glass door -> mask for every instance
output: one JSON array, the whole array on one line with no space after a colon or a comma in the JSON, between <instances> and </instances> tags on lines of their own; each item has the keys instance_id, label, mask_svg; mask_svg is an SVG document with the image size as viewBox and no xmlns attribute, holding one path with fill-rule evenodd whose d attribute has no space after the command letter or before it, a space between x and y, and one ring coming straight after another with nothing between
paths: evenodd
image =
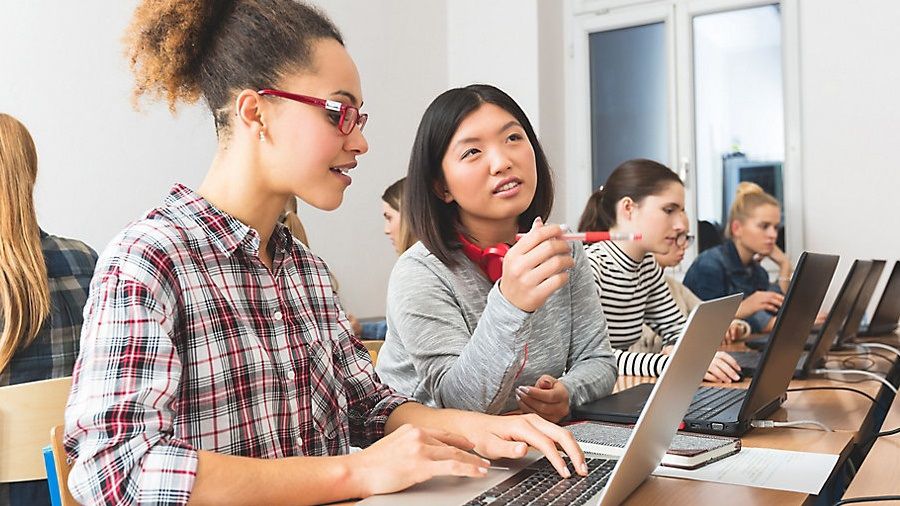
<instances>
[{"instance_id":1,"label":"glass door","mask_svg":"<svg viewBox=\"0 0 900 506\"><path fill-rule=\"evenodd\" d=\"M577 222L590 193L601 185L616 166L630 158L650 158L670 166L674 159L675 133L675 104L672 11L672 2L663 2L658 5L632 7L577 19L573 48L575 81L578 86L570 87L567 96L567 110L575 112L566 123L577 125L567 136L571 161L566 176L567 217L573 223Z\"/></svg>"}]
</instances>

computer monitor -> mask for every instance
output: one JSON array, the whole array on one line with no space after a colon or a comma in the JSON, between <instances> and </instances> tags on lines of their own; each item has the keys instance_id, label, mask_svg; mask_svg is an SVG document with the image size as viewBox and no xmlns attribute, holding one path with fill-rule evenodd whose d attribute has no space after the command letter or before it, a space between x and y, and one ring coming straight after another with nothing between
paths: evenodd
<instances>
[{"instance_id":1,"label":"computer monitor","mask_svg":"<svg viewBox=\"0 0 900 506\"><path fill-rule=\"evenodd\" d=\"M775 197L781 205L782 211L784 210L784 199L782 169L782 161L764 161L750 160L742 153L723 155L723 196L722 223L728 223L728 217L739 183L746 181L756 183L767 193ZM784 222L784 213L782 212L782 225Z\"/></svg>"}]
</instances>

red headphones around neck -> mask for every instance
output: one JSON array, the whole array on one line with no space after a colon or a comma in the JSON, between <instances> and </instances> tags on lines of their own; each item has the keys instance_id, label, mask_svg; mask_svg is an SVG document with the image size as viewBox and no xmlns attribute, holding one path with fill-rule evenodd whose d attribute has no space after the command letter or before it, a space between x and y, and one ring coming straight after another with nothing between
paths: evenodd
<instances>
[{"instance_id":1,"label":"red headphones around neck","mask_svg":"<svg viewBox=\"0 0 900 506\"><path fill-rule=\"evenodd\" d=\"M495 282L502 277L502 268L503 260L511 245L500 243L483 249L466 239L463 234L459 234L458 237L460 241L464 254L482 270L491 282Z\"/></svg>"}]
</instances>

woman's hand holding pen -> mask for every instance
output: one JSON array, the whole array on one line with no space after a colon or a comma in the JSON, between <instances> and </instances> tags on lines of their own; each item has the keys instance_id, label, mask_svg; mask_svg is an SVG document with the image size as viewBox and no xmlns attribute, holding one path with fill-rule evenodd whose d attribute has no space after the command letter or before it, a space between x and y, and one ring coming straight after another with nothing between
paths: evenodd
<instances>
[{"instance_id":1,"label":"woman's hand holding pen","mask_svg":"<svg viewBox=\"0 0 900 506\"><path fill-rule=\"evenodd\" d=\"M559 226L544 226L539 216L534 222L532 229L512 246L503 260L503 273L499 287L501 292L508 301L523 311L532 312L541 307L548 298L569 280L567 270L575 266L570 245L559 238L564 232Z\"/></svg>"},{"instance_id":2,"label":"woman's hand holding pen","mask_svg":"<svg viewBox=\"0 0 900 506\"><path fill-rule=\"evenodd\" d=\"M519 408L523 413L535 413L548 420L556 423L568 416L570 411L569 393L564 384L556 378L548 375L543 375L537 381L533 387L521 386L516 389L516 397Z\"/></svg>"}]
</instances>

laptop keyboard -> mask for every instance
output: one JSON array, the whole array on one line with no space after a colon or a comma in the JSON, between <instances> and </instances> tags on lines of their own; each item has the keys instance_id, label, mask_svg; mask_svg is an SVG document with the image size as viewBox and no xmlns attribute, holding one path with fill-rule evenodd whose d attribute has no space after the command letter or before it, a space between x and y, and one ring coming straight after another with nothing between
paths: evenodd
<instances>
[{"instance_id":1,"label":"laptop keyboard","mask_svg":"<svg viewBox=\"0 0 900 506\"><path fill-rule=\"evenodd\" d=\"M747 392L745 389L739 389L708 387L700 387L696 393L684 419L708 419L720 413L735 403L742 401Z\"/></svg>"},{"instance_id":2,"label":"laptop keyboard","mask_svg":"<svg viewBox=\"0 0 900 506\"><path fill-rule=\"evenodd\" d=\"M542 458L467 503L466 506L535 505L583 505L604 487L616 463L616 459L586 458L590 474L585 477L576 474L568 462L572 477L568 479L560 477L556 470L546 458Z\"/></svg>"},{"instance_id":3,"label":"laptop keyboard","mask_svg":"<svg viewBox=\"0 0 900 506\"><path fill-rule=\"evenodd\" d=\"M755 351L748 351L746 352L729 352L729 355L731 355L742 369L756 370L762 357L762 353Z\"/></svg>"}]
</instances>

